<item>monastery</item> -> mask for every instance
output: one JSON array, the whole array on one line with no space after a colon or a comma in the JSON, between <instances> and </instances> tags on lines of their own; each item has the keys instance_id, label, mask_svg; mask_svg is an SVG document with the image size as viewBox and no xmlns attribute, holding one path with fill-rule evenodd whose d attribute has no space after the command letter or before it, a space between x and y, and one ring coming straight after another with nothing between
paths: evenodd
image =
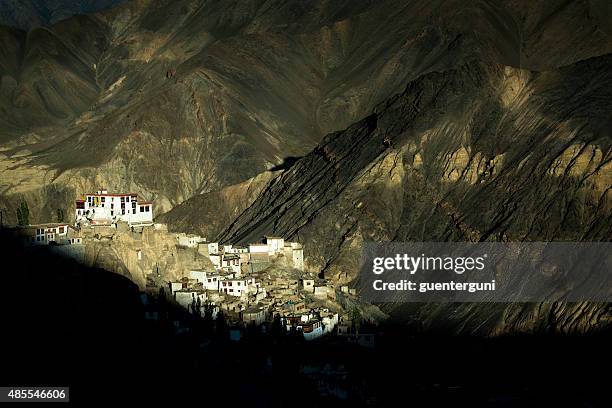
<instances>
[{"instance_id":1,"label":"monastery","mask_svg":"<svg viewBox=\"0 0 612 408\"><path fill-rule=\"evenodd\" d=\"M131 226L153 225L153 206L152 202L144 200L137 193L109 193L107 190L103 189L93 193L88 193L75 202L75 225L110 225L119 221L127 222Z\"/></svg>"}]
</instances>

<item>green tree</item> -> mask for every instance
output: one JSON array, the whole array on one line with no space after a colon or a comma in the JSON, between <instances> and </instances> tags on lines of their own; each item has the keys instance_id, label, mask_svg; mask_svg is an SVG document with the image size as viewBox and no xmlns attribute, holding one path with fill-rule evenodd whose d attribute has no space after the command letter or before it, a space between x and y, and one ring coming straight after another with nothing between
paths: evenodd
<instances>
[{"instance_id":1,"label":"green tree","mask_svg":"<svg viewBox=\"0 0 612 408\"><path fill-rule=\"evenodd\" d=\"M229 335L229 326L226 318L223 312L219 311L217 314L216 323L215 325L217 337L222 340L227 340Z\"/></svg>"},{"instance_id":2,"label":"green tree","mask_svg":"<svg viewBox=\"0 0 612 408\"><path fill-rule=\"evenodd\" d=\"M64 210L60 208L58 208L57 211L57 222L64 222L65 216Z\"/></svg>"},{"instance_id":3,"label":"green tree","mask_svg":"<svg viewBox=\"0 0 612 408\"><path fill-rule=\"evenodd\" d=\"M352 322L355 333L359 333L359 332L361 325L362 318L358 308L355 305L352 310Z\"/></svg>"},{"instance_id":4,"label":"green tree","mask_svg":"<svg viewBox=\"0 0 612 408\"><path fill-rule=\"evenodd\" d=\"M18 225L23 226L29 225L29 209L27 204L28 203L24 201L22 202L21 202L17 209L17 215Z\"/></svg>"},{"instance_id":5,"label":"green tree","mask_svg":"<svg viewBox=\"0 0 612 408\"><path fill-rule=\"evenodd\" d=\"M274 340L279 340L286 334L286 330L282 323L282 322L281 318L279 314L276 314L273 319L272 323L270 327L270 334Z\"/></svg>"}]
</instances>

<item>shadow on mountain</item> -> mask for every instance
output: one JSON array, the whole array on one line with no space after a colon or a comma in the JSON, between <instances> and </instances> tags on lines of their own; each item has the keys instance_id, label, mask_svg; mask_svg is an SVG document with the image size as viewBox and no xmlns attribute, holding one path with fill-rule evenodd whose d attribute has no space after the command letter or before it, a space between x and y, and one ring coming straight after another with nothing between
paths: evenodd
<instances>
[{"instance_id":1,"label":"shadow on mountain","mask_svg":"<svg viewBox=\"0 0 612 408\"><path fill-rule=\"evenodd\" d=\"M0 239L3 250L2 305L3 322L2 384L20 386L71 386L71 402L97 401L180 402L184 400L208 401L221 398L234 404L254 406L319 406L394 405L398 399L406 404L502 406L553 405L605 406L607 376L601 374L609 365L609 334L586 337L512 337L493 339L426 334L417 327L387 325L360 329L376 332L376 347L366 348L332 335L308 344L293 333L287 334L272 323L265 333L252 327L246 328L240 342L228 341L229 327L194 316L159 299L160 319L154 322L145 319L145 310L138 287L124 277L101 269L89 268L49 252L45 247L23 248L3 234ZM180 320L190 330L178 335L173 323Z\"/></svg>"},{"instance_id":2,"label":"shadow on mountain","mask_svg":"<svg viewBox=\"0 0 612 408\"><path fill-rule=\"evenodd\" d=\"M269 171L283 171L288 170L302 157L287 156L289 157L284 158L283 162L269 169Z\"/></svg>"}]
</instances>

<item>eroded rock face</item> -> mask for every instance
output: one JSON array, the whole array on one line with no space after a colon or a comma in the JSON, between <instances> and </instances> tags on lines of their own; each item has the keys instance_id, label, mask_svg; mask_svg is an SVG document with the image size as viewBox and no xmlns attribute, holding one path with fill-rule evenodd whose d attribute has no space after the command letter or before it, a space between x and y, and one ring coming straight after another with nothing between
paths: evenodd
<instances>
[{"instance_id":1,"label":"eroded rock face","mask_svg":"<svg viewBox=\"0 0 612 408\"><path fill-rule=\"evenodd\" d=\"M612 101L611 57L603 55L556 71L520 73L529 76L510 103L503 89L508 73L507 67L472 62L448 71L426 75L408 85L405 91L377 107L374 114L341 132L331 134L311 153L296 163L290 170L273 180L260 197L220 236L220 240L249 242L269 233L309 243L305 261L307 266L341 282L348 282L356 277L362 241L533 240L606 240L610 238L610 160L612 136L604 126L609 120L608 106ZM541 323L542 308L515 305L489 309L476 305L427 305L411 312L433 326L439 323L433 316L457 308L459 316L472 315L472 323L457 318L455 329L488 333L540 330L543 323L548 329L572 332L609 324L609 309L600 305L548 306L547 322ZM583 318L569 317L573 312Z\"/></svg>"},{"instance_id":2,"label":"eroded rock face","mask_svg":"<svg viewBox=\"0 0 612 408\"><path fill-rule=\"evenodd\" d=\"M184 228L226 241L257 241L265 234L275 234L306 243L306 267L343 283L354 280L363 241L408 240L608 240L610 236L611 49L605 2L494 2L300 1L256 2L228 6L225 2L140 0L129 2L107 12L72 18L50 28L26 32L0 28L0 201L10 222L20 201L30 202L32 222L45 221L61 206L69 215L74 197L102 186L111 190L136 191L155 202L156 213L171 210L164 218L176 229ZM454 322L454 330L487 333L536 330L579 331L604 325L610 310L594 305L543 308L539 306L501 306L487 310L474 306L424 305L397 316L418 316L431 327L442 321ZM303 157L278 175L266 172L288 157Z\"/></svg>"},{"instance_id":3,"label":"eroded rock face","mask_svg":"<svg viewBox=\"0 0 612 408\"><path fill-rule=\"evenodd\" d=\"M500 105L509 104L522 95L529 70L547 70L611 51L608 33L601 29L606 5L599 2L547 2L545 6L524 2L505 3L452 1L439 4L429 1L309 1L252 2L245 6L205 1L139 1L124 2L113 9L91 15L73 17L49 27L28 32L0 27L0 164L3 174L0 186L10 218L16 204L25 197L52 202L41 187L53 184L76 197L83 187L136 191L153 200L160 214L192 197L246 181L282 162L286 157L306 155L325 134L343 129L370 114L375 106L402 90L408 82L430 72L442 72L478 57L525 70L511 70L500 83ZM446 178L456 179L463 156L451 158ZM43 222L45 214L33 209L32 219Z\"/></svg>"},{"instance_id":4,"label":"eroded rock face","mask_svg":"<svg viewBox=\"0 0 612 408\"><path fill-rule=\"evenodd\" d=\"M85 14L112 7L112 6L121 2L121 0L37 0L30 1L12 0L4 0L0 5L0 24L27 30L39 26L45 26L67 18L77 14Z\"/></svg>"},{"instance_id":5,"label":"eroded rock face","mask_svg":"<svg viewBox=\"0 0 612 408\"><path fill-rule=\"evenodd\" d=\"M84 243L84 262L86 266L95 267L120 274L127 277L144 290L147 282L147 276L152 275L161 286L166 282L179 280L183 277L188 276L191 269L199 269L214 270L214 267L208 257L198 254L196 249L178 247L176 238L173 234L148 227L143 232L117 231L113 228L105 232L103 228L99 228L95 231L89 231L85 234Z\"/></svg>"},{"instance_id":6,"label":"eroded rock face","mask_svg":"<svg viewBox=\"0 0 612 408\"><path fill-rule=\"evenodd\" d=\"M220 190L195 196L170 211L159 216L157 221L168 224L171 231L193 233L198 234L211 240L230 226L237 217L251 205L277 173L271 172L265 172L244 182L224 188Z\"/></svg>"}]
</instances>

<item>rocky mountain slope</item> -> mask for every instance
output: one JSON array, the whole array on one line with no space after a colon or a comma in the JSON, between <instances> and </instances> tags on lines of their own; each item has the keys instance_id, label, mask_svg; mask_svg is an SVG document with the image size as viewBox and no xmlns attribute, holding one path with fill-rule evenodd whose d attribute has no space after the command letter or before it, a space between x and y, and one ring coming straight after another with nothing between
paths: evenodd
<instances>
[{"instance_id":1,"label":"rocky mountain slope","mask_svg":"<svg viewBox=\"0 0 612 408\"><path fill-rule=\"evenodd\" d=\"M355 279L363 241L386 241L583 240L588 241L609 240L612 235L612 214L610 207L612 184L612 139L609 107L612 102L612 56L606 54L570 66L540 73L473 61L444 72L428 74L408 84L405 90L377 107L372 114L344 131L328 135L316 149L270 183L254 203L218 238L222 241L252 242L267 233L309 243L307 266L342 283ZM546 328L571 332L612 324L609 306L582 304L562 307L535 305L504 305L483 311L480 305L447 305L403 306L401 316L420 316L419 321L437 325L440 313L455 317L444 321L467 330L485 332L540 329L542 316L547 316Z\"/></svg>"},{"instance_id":2,"label":"rocky mountain slope","mask_svg":"<svg viewBox=\"0 0 612 408\"><path fill-rule=\"evenodd\" d=\"M501 4L493 1L411 2L329 1L170 1L134 0L97 14L70 18L52 26L28 31L0 28L0 167L2 174L0 203L11 217L18 201L29 201L34 220L45 220L47 207L69 207L69 198L102 185L110 189L140 191L163 212L194 196L246 181L291 157L305 155L329 132L341 130L371 113L375 106L403 89L406 83L430 72L442 72L484 53L501 64L543 71L610 51L605 1L549 2L544 6L521 1Z\"/></svg>"},{"instance_id":3,"label":"rocky mountain slope","mask_svg":"<svg viewBox=\"0 0 612 408\"><path fill-rule=\"evenodd\" d=\"M0 171L2 175L0 202L11 217L18 202L28 200L34 220L43 220L81 192L103 186L113 190L137 191L154 200L158 212L172 210L158 218L175 229L195 232L224 241L249 242L271 233L307 243L306 267L342 283L353 281L358 268L362 243L367 240L609 240L612 235L610 200L611 183L612 22L607 2L598 0L569 2L423 1L174 1L137 0L96 15L71 18L49 28L29 31L0 29ZM458 331L489 333L538 330L579 332L610 325L610 310L606 305L580 304L576 305L502 305L484 308L478 305L414 305L394 312L397 317L415 316L433 328L442 320Z\"/></svg>"},{"instance_id":4,"label":"rocky mountain slope","mask_svg":"<svg viewBox=\"0 0 612 408\"><path fill-rule=\"evenodd\" d=\"M318 241L331 252L315 264L323 266L352 239L420 241L425 240L604 240L610 237L611 220L609 196L612 185L611 140L609 107L612 100L612 56L605 55L557 70L538 73L474 61L447 71L429 74L409 83L405 90L377 107L373 114L343 131L328 135L318 147L282 175L274 179L257 199L219 239L224 240L252 240L267 232L298 238L305 242Z\"/></svg>"},{"instance_id":5,"label":"rocky mountain slope","mask_svg":"<svg viewBox=\"0 0 612 408\"><path fill-rule=\"evenodd\" d=\"M39 26L46 26L51 24L78 14L86 14L109 8L122 0L3 0L0 4L0 25L4 25L26 30Z\"/></svg>"}]
</instances>

